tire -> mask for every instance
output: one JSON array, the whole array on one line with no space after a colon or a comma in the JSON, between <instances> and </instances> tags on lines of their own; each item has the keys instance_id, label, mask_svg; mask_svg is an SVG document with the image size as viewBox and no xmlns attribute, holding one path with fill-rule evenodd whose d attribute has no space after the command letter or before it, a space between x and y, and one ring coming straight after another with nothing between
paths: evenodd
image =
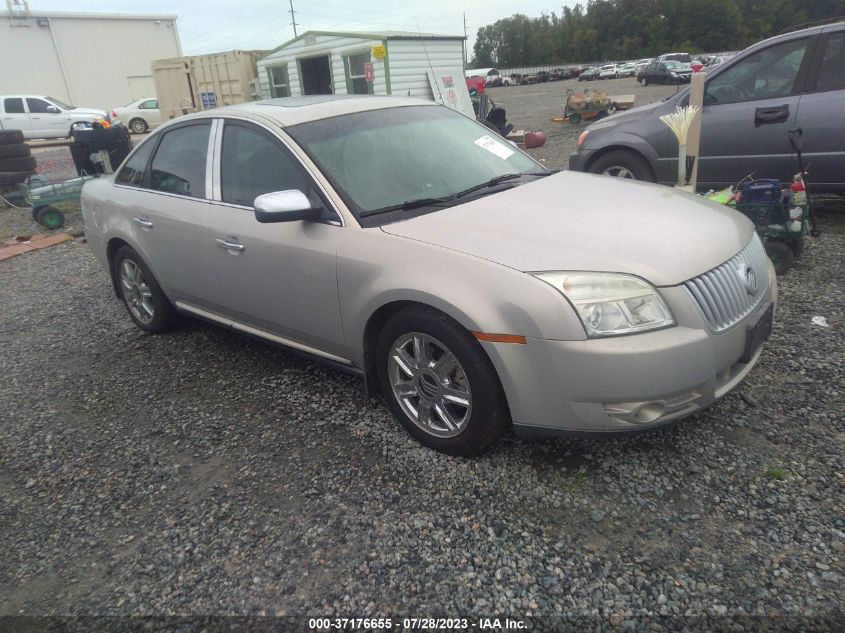
<instances>
[{"instance_id":1,"label":"tire","mask_svg":"<svg viewBox=\"0 0 845 633\"><path fill-rule=\"evenodd\" d=\"M142 134L148 131L149 128L147 122L140 118L134 118L130 120L128 127L131 131L137 134Z\"/></svg>"},{"instance_id":2,"label":"tire","mask_svg":"<svg viewBox=\"0 0 845 633\"><path fill-rule=\"evenodd\" d=\"M31 153L31 149L26 143L16 144L0 145L0 160L14 158L30 157Z\"/></svg>"},{"instance_id":3,"label":"tire","mask_svg":"<svg viewBox=\"0 0 845 633\"><path fill-rule=\"evenodd\" d=\"M646 77L642 77L640 80L640 84L644 87L648 86L648 80Z\"/></svg>"},{"instance_id":4,"label":"tire","mask_svg":"<svg viewBox=\"0 0 845 633\"><path fill-rule=\"evenodd\" d=\"M36 159L30 155L25 157L9 158L0 159L0 172L8 172L31 171L36 168Z\"/></svg>"},{"instance_id":5,"label":"tire","mask_svg":"<svg viewBox=\"0 0 845 633\"><path fill-rule=\"evenodd\" d=\"M766 252L772 262L775 271L777 275L786 275L792 266L794 258L792 251L786 243L775 241L768 241L765 246Z\"/></svg>"},{"instance_id":6,"label":"tire","mask_svg":"<svg viewBox=\"0 0 845 633\"><path fill-rule=\"evenodd\" d=\"M21 130L0 130L0 145L5 145L20 144L24 142L23 134Z\"/></svg>"},{"instance_id":7,"label":"tire","mask_svg":"<svg viewBox=\"0 0 845 633\"><path fill-rule=\"evenodd\" d=\"M589 167L589 173L608 175L607 176L632 179L651 182L655 180L651 170L646 160L634 152L625 150L614 150L597 158Z\"/></svg>"},{"instance_id":8,"label":"tire","mask_svg":"<svg viewBox=\"0 0 845 633\"><path fill-rule=\"evenodd\" d=\"M33 210L33 217L39 224L50 230L60 229L65 223L65 215L58 209L48 205L44 206L41 206Z\"/></svg>"},{"instance_id":9,"label":"tire","mask_svg":"<svg viewBox=\"0 0 845 633\"><path fill-rule=\"evenodd\" d=\"M384 325L377 341L376 358L380 388L392 412L407 432L425 446L450 455L468 456L477 454L507 431L511 423L504 393L493 365L478 341L465 329L450 317L431 307L410 307L398 312ZM428 402L429 418L419 423L413 411L423 412L420 404ZM393 383L407 383L408 396L400 401ZM438 369L438 361L445 361L448 352L454 362L450 369ZM428 363L417 364L419 348L427 350ZM405 356L399 356L397 350L406 349ZM443 389L449 389L452 395L444 394ZM457 403L464 398L468 404ZM402 358L402 364L398 363L395 358Z\"/></svg>"},{"instance_id":10,"label":"tire","mask_svg":"<svg viewBox=\"0 0 845 633\"><path fill-rule=\"evenodd\" d=\"M174 325L177 315L172 305L164 294L149 268L140 256L130 246L122 246L116 252L113 261L113 274L123 302L131 318L140 329L153 333L165 332ZM132 277L136 271L140 273L141 277ZM121 271L125 265L126 275ZM148 314L151 309L152 315Z\"/></svg>"},{"instance_id":11,"label":"tire","mask_svg":"<svg viewBox=\"0 0 845 633\"><path fill-rule=\"evenodd\" d=\"M14 185L25 181L30 176L34 174L35 170L30 170L26 171L18 171L8 172L0 171L0 186Z\"/></svg>"}]
</instances>

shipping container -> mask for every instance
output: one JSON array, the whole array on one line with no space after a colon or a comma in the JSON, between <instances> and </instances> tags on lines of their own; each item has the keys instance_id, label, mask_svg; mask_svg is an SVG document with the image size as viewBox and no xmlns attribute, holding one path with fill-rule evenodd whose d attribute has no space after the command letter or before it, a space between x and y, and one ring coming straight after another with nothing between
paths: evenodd
<instances>
[{"instance_id":1,"label":"shipping container","mask_svg":"<svg viewBox=\"0 0 845 633\"><path fill-rule=\"evenodd\" d=\"M222 53L166 59L154 61L151 66L162 119L165 121L190 112L196 112L221 106L247 102L256 98L253 87L256 76L256 61L265 51L242 51L236 50Z\"/></svg>"}]
</instances>

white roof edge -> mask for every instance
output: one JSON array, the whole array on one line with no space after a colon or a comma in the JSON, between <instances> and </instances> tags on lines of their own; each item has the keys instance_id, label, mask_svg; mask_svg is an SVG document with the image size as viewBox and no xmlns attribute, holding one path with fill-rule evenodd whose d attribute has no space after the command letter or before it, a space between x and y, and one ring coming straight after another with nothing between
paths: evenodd
<instances>
[{"instance_id":1,"label":"white roof edge","mask_svg":"<svg viewBox=\"0 0 845 633\"><path fill-rule=\"evenodd\" d=\"M0 13L0 18L8 18L18 20L29 18L51 18L74 19L116 19L139 20L177 20L177 15L143 14L119 13L85 13L63 12L30 12L26 15L18 15L10 14L7 10Z\"/></svg>"}]
</instances>

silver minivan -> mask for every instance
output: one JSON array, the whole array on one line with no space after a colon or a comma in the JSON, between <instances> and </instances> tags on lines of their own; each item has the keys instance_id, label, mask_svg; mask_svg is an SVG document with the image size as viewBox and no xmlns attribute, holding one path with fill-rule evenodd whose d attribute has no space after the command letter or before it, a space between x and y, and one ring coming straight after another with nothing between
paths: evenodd
<instances>
[{"instance_id":1,"label":"silver minivan","mask_svg":"<svg viewBox=\"0 0 845 633\"><path fill-rule=\"evenodd\" d=\"M788 183L799 168L789 142L789 131L797 127L803 130L804 163L809 166L807 181L817 191L845 192L845 138L842 115L845 110L845 21L789 33L760 42L709 71L706 76L698 180L701 189L720 188L735 184L750 174L758 178L777 178ZM664 101L620 113L589 126L581 136L576 151L570 158L569 167L574 170L669 184L676 182L677 143L668 127L659 118L688 103L688 88Z\"/></svg>"}]
</instances>

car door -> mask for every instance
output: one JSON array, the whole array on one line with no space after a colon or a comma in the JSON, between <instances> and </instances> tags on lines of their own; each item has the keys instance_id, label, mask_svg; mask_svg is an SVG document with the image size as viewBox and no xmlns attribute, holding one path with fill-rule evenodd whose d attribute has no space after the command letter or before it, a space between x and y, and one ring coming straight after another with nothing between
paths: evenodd
<instances>
[{"instance_id":1,"label":"car door","mask_svg":"<svg viewBox=\"0 0 845 633\"><path fill-rule=\"evenodd\" d=\"M35 97L27 97L25 101L32 127L33 137L38 138L45 138L64 137L68 135L70 127L70 121L68 115L55 105L43 99Z\"/></svg>"},{"instance_id":2,"label":"car door","mask_svg":"<svg viewBox=\"0 0 845 633\"><path fill-rule=\"evenodd\" d=\"M136 248L152 270L157 280L171 301L186 301L201 305L205 290L206 277L202 261L202 249L205 242L205 225L211 191L209 156L211 119L189 121L173 127L157 137L151 137L134 152L115 178L115 187L122 190L116 198L120 205L119 212ZM142 151L152 156L148 164L141 161L144 157Z\"/></svg>"},{"instance_id":3,"label":"car door","mask_svg":"<svg viewBox=\"0 0 845 633\"><path fill-rule=\"evenodd\" d=\"M845 135L843 131L843 114L845 110L845 29L824 33L820 42L808 81L806 93L801 96L798 108L796 125L803 131L803 156L805 167L808 171L807 180L809 186L830 190L845 191Z\"/></svg>"},{"instance_id":4,"label":"car door","mask_svg":"<svg viewBox=\"0 0 845 633\"><path fill-rule=\"evenodd\" d=\"M736 183L750 174L758 178L789 179L793 169L793 161L788 132L795 127L801 87L809 59L808 53L812 40L808 35L778 42L750 53L706 80L703 110L698 182L701 187L720 187Z\"/></svg>"},{"instance_id":5,"label":"car door","mask_svg":"<svg viewBox=\"0 0 845 633\"><path fill-rule=\"evenodd\" d=\"M326 198L298 159L276 134L253 123L227 119L219 132L218 153L215 158L215 198L209 212L205 256L210 296L215 311L235 321L236 327L274 336L343 357L347 349L342 331L337 285L336 250L342 228L340 218L328 205ZM326 209L320 222L259 223L254 216L253 201L261 194L297 188Z\"/></svg>"},{"instance_id":6,"label":"car door","mask_svg":"<svg viewBox=\"0 0 845 633\"><path fill-rule=\"evenodd\" d=\"M161 123L161 119L160 112L158 108L158 101L155 99L151 99L141 102L138 107L140 113L150 128L155 127Z\"/></svg>"},{"instance_id":7,"label":"car door","mask_svg":"<svg viewBox=\"0 0 845 633\"><path fill-rule=\"evenodd\" d=\"M31 137L32 127L29 116L24 107L24 101L22 97L5 97L3 101L3 116L2 127L9 130L16 129L21 130L26 138Z\"/></svg>"}]
</instances>

